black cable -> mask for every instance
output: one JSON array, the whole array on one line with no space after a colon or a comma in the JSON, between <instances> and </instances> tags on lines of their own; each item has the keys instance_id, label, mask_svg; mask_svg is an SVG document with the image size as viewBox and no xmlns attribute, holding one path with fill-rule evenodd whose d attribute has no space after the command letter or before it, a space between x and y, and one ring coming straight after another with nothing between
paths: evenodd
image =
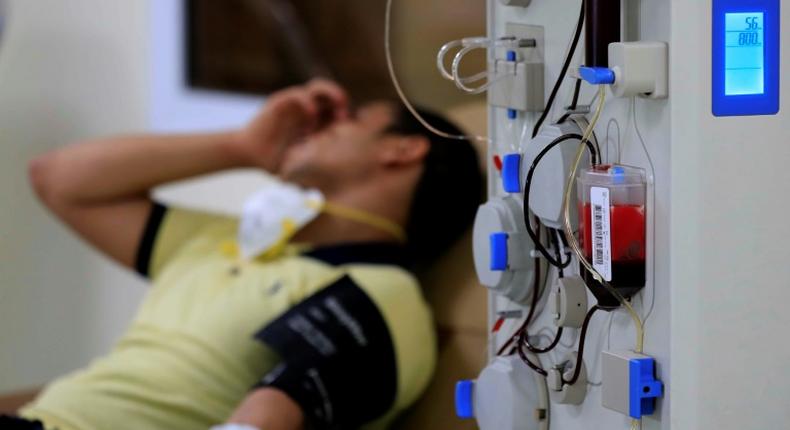
<instances>
[{"instance_id":1,"label":"black cable","mask_svg":"<svg viewBox=\"0 0 790 430\"><path fill-rule=\"evenodd\" d=\"M558 330L553 341L547 347L541 348L532 345L529 341L528 325L524 327L524 328L519 338L518 348L525 346L531 352L535 354L543 354L552 351L559 343L564 329L561 326ZM539 300L539 293L537 289L533 291L532 300L530 306L530 313L527 320L530 320L535 308L537 307ZM538 218L534 217L539 231L541 226ZM551 235L550 230L547 234Z\"/></svg>"},{"instance_id":2,"label":"black cable","mask_svg":"<svg viewBox=\"0 0 790 430\"><path fill-rule=\"evenodd\" d=\"M523 204L524 220L527 232L536 248L549 263L557 267L565 268L570 264L570 260L566 263L557 260L552 256L541 242L537 234L529 221L529 199L532 179L534 175L535 170L542 159L553 148L563 142L570 140L581 140L583 136L576 134L567 134L557 138L546 146L537 156L534 160L528 172L524 188L524 200ZM588 140L586 143L592 155L593 163L596 164L597 157L597 153L593 144Z\"/></svg>"},{"instance_id":3,"label":"black cable","mask_svg":"<svg viewBox=\"0 0 790 430\"><path fill-rule=\"evenodd\" d=\"M556 98L558 92L564 80L578 45L582 31L585 19L585 14L586 0L583 0L582 2L580 15L570 48L567 57L566 57L561 71L549 97L546 107L541 116L534 127L532 137L536 137L539 132L542 125L545 121L550 112Z\"/></svg>"},{"instance_id":4,"label":"black cable","mask_svg":"<svg viewBox=\"0 0 790 430\"><path fill-rule=\"evenodd\" d=\"M583 363L583 356L586 337L590 321L594 313L600 309L599 305L594 305L588 312L583 323L579 341L579 345L574 372L570 380L566 380L562 376L563 384L572 385L576 383L580 375Z\"/></svg>"},{"instance_id":5,"label":"black cable","mask_svg":"<svg viewBox=\"0 0 790 430\"><path fill-rule=\"evenodd\" d=\"M536 273L535 278L535 282L530 309L526 318L522 325L498 352L497 355L501 355L512 345L513 341L516 341L515 349L521 359L525 364L536 372L544 377L548 375L547 371L538 364L533 363L526 354L522 347L526 345L533 353L542 353L550 351L555 348L559 342L562 332L562 327L558 331L558 335L550 346L544 349L535 348L530 345L528 341L528 327L534 315L539 300L540 292L540 274ZM540 258L535 258L536 268L538 273L540 270ZM539 229L540 225L539 219L535 216L535 221Z\"/></svg>"},{"instance_id":6,"label":"black cable","mask_svg":"<svg viewBox=\"0 0 790 430\"><path fill-rule=\"evenodd\" d=\"M560 252L560 247L559 242L557 238L557 230L551 229L547 229L547 233L550 239L551 243L554 250L556 260L562 262L562 256ZM568 254L566 254L568 260L560 266L558 266L558 274L559 278L564 278L564 269L570 265L571 261L571 256Z\"/></svg>"},{"instance_id":7,"label":"black cable","mask_svg":"<svg viewBox=\"0 0 790 430\"><path fill-rule=\"evenodd\" d=\"M525 332L523 343L529 351L535 354L540 354L547 353L553 350L559 343L561 339L563 332L563 327L559 327L556 334L554 339L547 347L541 348L534 346L529 343L529 334Z\"/></svg>"},{"instance_id":8,"label":"black cable","mask_svg":"<svg viewBox=\"0 0 790 430\"><path fill-rule=\"evenodd\" d=\"M578 106L578 102L579 100L582 81L581 79L577 79L575 86L571 105L570 106L570 110L575 110Z\"/></svg>"},{"instance_id":9,"label":"black cable","mask_svg":"<svg viewBox=\"0 0 790 430\"><path fill-rule=\"evenodd\" d=\"M548 372L546 370L532 362L527 356L522 347L525 343L526 334L526 330L523 330L519 336L519 340L516 348L519 355L523 362L524 362L531 368L536 372L543 376L548 376Z\"/></svg>"},{"instance_id":10,"label":"black cable","mask_svg":"<svg viewBox=\"0 0 790 430\"><path fill-rule=\"evenodd\" d=\"M598 155L598 160L593 162L594 165L598 165L602 164L601 155L601 149L599 143L599 141L595 132L593 131L591 138L596 148L596 152Z\"/></svg>"},{"instance_id":11,"label":"black cable","mask_svg":"<svg viewBox=\"0 0 790 430\"><path fill-rule=\"evenodd\" d=\"M559 236L562 243L565 248L568 248L569 246L568 240L563 230L558 230Z\"/></svg>"},{"instance_id":12,"label":"black cable","mask_svg":"<svg viewBox=\"0 0 790 430\"><path fill-rule=\"evenodd\" d=\"M525 353L522 346L529 343L526 340L528 327L534 315L540 293L540 284L539 286L540 275L539 258L535 257L536 267L535 283L534 287L532 300L528 314L523 324L500 350L497 355L501 355L515 340L516 344L515 349L523 362L529 367L539 374L545 377L549 374L538 364L533 363ZM536 222L539 222L536 216Z\"/></svg>"},{"instance_id":13,"label":"black cable","mask_svg":"<svg viewBox=\"0 0 790 430\"><path fill-rule=\"evenodd\" d=\"M571 116L572 112L576 110L578 106L578 100L579 100L582 81L581 79L577 79L574 89L573 97L571 104L568 108L566 113L556 122L563 123Z\"/></svg>"},{"instance_id":14,"label":"black cable","mask_svg":"<svg viewBox=\"0 0 790 430\"><path fill-rule=\"evenodd\" d=\"M559 242L555 244L558 248L561 242L562 247L565 251L565 254L570 262L572 258L572 252L568 250L569 246L566 238L564 232L560 229L555 229L554 232L559 241Z\"/></svg>"},{"instance_id":15,"label":"black cable","mask_svg":"<svg viewBox=\"0 0 790 430\"><path fill-rule=\"evenodd\" d=\"M520 334L526 330L534 315L535 309L537 302L535 298L535 293L533 293L533 301L529 311L527 317L522 324L497 352L496 356L500 356L505 353L515 340L519 338ZM535 268L533 280L534 284L533 288L537 291L541 288L541 262L539 257L535 257L534 262ZM535 216L535 221L539 223L539 219Z\"/></svg>"}]
</instances>

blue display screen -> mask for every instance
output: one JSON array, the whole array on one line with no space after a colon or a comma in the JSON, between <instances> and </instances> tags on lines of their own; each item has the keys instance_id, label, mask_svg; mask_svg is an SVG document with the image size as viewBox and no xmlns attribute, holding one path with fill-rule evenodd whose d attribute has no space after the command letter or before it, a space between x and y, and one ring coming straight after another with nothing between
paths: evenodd
<instances>
[{"instance_id":1,"label":"blue display screen","mask_svg":"<svg viewBox=\"0 0 790 430\"><path fill-rule=\"evenodd\" d=\"M764 94L765 87L764 12L753 12L751 13L727 13L725 17L725 95L743 95Z\"/></svg>"},{"instance_id":2,"label":"blue display screen","mask_svg":"<svg viewBox=\"0 0 790 430\"><path fill-rule=\"evenodd\" d=\"M779 112L781 103L781 0L712 0L712 114L718 117L736 116L775 115Z\"/></svg>"}]
</instances>

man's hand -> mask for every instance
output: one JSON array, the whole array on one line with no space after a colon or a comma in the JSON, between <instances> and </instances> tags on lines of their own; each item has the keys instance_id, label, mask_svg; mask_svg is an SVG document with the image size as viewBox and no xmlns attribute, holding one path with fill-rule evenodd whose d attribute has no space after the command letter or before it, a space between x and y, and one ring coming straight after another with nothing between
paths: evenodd
<instances>
[{"instance_id":1,"label":"man's hand","mask_svg":"<svg viewBox=\"0 0 790 430\"><path fill-rule=\"evenodd\" d=\"M337 121L345 120L348 116L348 96L340 86L333 82L321 79L315 79L303 86L293 87L280 91L269 96L262 110L239 135L237 145L241 155L248 160L250 165L260 167L274 174L278 173L285 152L293 144Z\"/></svg>"},{"instance_id":2,"label":"man's hand","mask_svg":"<svg viewBox=\"0 0 790 430\"><path fill-rule=\"evenodd\" d=\"M30 177L34 189L50 210L96 248L127 267L134 267L139 245L152 205L149 195L152 188L165 183L233 168L255 166L277 173L286 149L300 139L348 116L348 100L344 90L330 81L316 80L305 85L284 90L271 96L257 118L241 131L224 133L174 136L143 136L102 139L69 146L38 157L30 162Z\"/></svg>"}]
</instances>

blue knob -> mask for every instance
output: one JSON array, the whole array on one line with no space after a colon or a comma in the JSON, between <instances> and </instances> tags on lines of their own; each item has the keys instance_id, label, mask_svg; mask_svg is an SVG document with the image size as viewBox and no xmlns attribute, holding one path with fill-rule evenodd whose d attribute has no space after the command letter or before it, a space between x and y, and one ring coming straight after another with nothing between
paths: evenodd
<instances>
[{"instance_id":1,"label":"blue knob","mask_svg":"<svg viewBox=\"0 0 790 430\"><path fill-rule=\"evenodd\" d=\"M502 171L503 189L509 193L517 193L521 192L520 174L521 158L522 158L520 154L506 154L503 159Z\"/></svg>"},{"instance_id":2,"label":"blue knob","mask_svg":"<svg viewBox=\"0 0 790 430\"><path fill-rule=\"evenodd\" d=\"M473 395L474 381L468 380L463 380L458 382L457 381L455 393L455 403L457 416L462 419L469 419L474 418Z\"/></svg>"},{"instance_id":3,"label":"blue knob","mask_svg":"<svg viewBox=\"0 0 790 430\"><path fill-rule=\"evenodd\" d=\"M601 67L579 67L579 73L581 78L591 84L595 85L614 84L615 82L615 74L613 70Z\"/></svg>"},{"instance_id":4,"label":"blue knob","mask_svg":"<svg viewBox=\"0 0 790 430\"><path fill-rule=\"evenodd\" d=\"M507 233L500 232L498 233L494 233L490 235L490 270L495 271L506 271L508 267L508 249L507 247L508 237Z\"/></svg>"},{"instance_id":5,"label":"blue knob","mask_svg":"<svg viewBox=\"0 0 790 430\"><path fill-rule=\"evenodd\" d=\"M663 384L655 378L655 360L651 358L630 359L629 366L629 415L633 418L638 419L645 415L651 415L655 412L656 399L663 396Z\"/></svg>"},{"instance_id":6,"label":"blue knob","mask_svg":"<svg viewBox=\"0 0 790 430\"><path fill-rule=\"evenodd\" d=\"M625 181L625 174L626 172L624 167L620 166L614 166L610 168L609 173L612 175L613 183L618 184L623 184Z\"/></svg>"}]
</instances>

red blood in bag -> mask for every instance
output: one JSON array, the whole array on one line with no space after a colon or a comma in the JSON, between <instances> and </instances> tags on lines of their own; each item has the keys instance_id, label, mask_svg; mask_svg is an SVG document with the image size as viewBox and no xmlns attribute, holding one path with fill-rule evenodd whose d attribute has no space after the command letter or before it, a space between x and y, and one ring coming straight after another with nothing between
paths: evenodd
<instances>
[{"instance_id":1,"label":"red blood in bag","mask_svg":"<svg viewBox=\"0 0 790 430\"><path fill-rule=\"evenodd\" d=\"M632 260L645 260L645 221L644 206L628 205L610 207L611 251L613 261ZM592 254L591 229L587 228L592 222L591 204L587 203L580 211L583 215L583 221L579 227L580 233L580 240L583 247L585 256L589 258Z\"/></svg>"},{"instance_id":2,"label":"red blood in bag","mask_svg":"<svg viewBox=\"0 0 790 430\"><path fill-rule=\"evenodd\" d=\"M646 281L645 249L646 235L644 206L628 205L615 205L610 208L610 227L612 266L611 272L612 276L610 284L622 292L624 296L629 297L643 287ZM582 221L579 226L580 243L586 257L590 262L592 257L592 247L591 232L592 218L591 205L588 203L579 209L582 216ZM609 296L602 285L593 279L586 269L581 268L582 277L597 296ZM617 302L611 297L602 304L616 306Z\"/></svg>"}]
</instances>

